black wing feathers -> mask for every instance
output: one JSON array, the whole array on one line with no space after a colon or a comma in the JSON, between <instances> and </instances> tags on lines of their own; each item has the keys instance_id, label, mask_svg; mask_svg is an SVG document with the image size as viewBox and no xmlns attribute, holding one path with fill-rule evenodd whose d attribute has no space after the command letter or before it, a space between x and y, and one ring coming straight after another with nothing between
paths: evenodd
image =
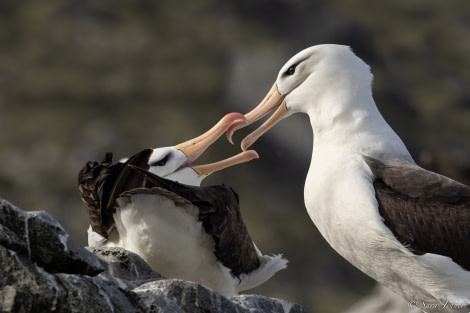
<instances>
[{"instance_id":1,"label":"black wing feathers","mask_svg":"<svg viewBox=\"0 0 470 313\"><path fill-rule=\"evenodd\" d=\"M112 153L107 153L104 158L103 162L87 162L85 166L81 169L78 175L78 188L81 194L81 198L88 210L90 217L90 222L92 229L103 237L108 238L108 230L114 223L112 215L115 211L115 201L122 192L135 188L140 187L142 183L139 178L131 175L134 171L128 165L138 166L144 168L148 168L148 160L152 152L152 149L146 149L130 158L124 163L112 163Z\"/></svg>"},{"instance_id":2,"label":"black wing feathers","mask_svg":"<svg viewBox=\"0 0 470 313\"><path fill-rule=\"evenodd\" d=\"M426 170L414 164L404 161L394 161L382 162L373 158L365 157L365 161L369 166L374 176L374 186L379 206L379 213L383 217L385 225L391 230L398 240L405 244L417 254L431 253L448 256L465 269L470 271L470 187L457 182L444 176Z\"/></svg>"},{"instance_id":3,"label":"black wing feathers","mask_svg":"<svg viewBox=\"0 0 470 313\"><path fill-rule=\"evenodd\" d=\"M112 153L107 153L102 163L96 162L87 162L85 166L80 171L78 177L78 188L83 202L87 208L90 218L90 223L93 230L106 238L108 237L107 231L109 227L113 223L112 212L106 212L102 207L103 191L103 186L107 180L115 180L116 172L117 174L124 165L120 163L112 163Z\"/></svg>"}]
</instances>

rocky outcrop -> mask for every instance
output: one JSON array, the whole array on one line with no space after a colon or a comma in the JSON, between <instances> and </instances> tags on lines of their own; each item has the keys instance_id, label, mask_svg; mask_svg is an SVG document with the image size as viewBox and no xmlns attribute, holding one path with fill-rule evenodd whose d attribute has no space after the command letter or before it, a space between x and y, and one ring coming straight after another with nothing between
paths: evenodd
<instances>
[{"instance_id":1,"label":"rocky outcrop","mask_svg":"<svg viewBox=\"0 0 470 313\"><path fill-rule=\"evenodd\" d=\"M154 271L137 255L119 248L83 248L71 238L57 221L45 212L24 212L4 200L0 200L0 312L170 312L174 313L193 312L214 312L261 313L265 312L296 313L306 312L301 306L278 299L269 298L258 295L243 295L227 298L201 285L176 279L166 279Z\"/></svg>"}]
</instances>

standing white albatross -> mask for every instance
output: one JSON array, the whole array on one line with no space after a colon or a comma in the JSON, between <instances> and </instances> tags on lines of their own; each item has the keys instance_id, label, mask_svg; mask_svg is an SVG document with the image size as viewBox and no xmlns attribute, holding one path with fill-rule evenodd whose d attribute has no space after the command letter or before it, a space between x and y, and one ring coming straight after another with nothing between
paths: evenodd
<instances>
[{"instance_id":1,"label":"standing white albatross","mask_svg":"<svg viewBox=\"0 0 470 313\"><path fill-rule=\"evenodd\" d=\"M219 186L199 187L201 181L211 173L258 157L255 151L246 151L227 159L206 165L192 166L193 162L233 123L243 122L243 115L233 113L224 117L213 129L198 137L173 147L145 149L123 162L112 163L112 154L108 153L102 162L88 162L79 174L79 190L90 215L89 246L121 247L140 255L152 268L168 278L179 278L203 284L227 296L232 296L240 291L253 288L265 282L278 271L286 267L287 261L280 255L262 255L253 242L242 219L237 194L230 188L223 185Z\"/></svg>"},{"instance_id":2,"label":"standing white albatross","mask_svg":"<svg viewBox=\"0 0 470 313\"><path fill-rule=\"evenodd\" d=\"M281 69L274 85L262 102L254 109L245 115L249 123L235 125L227 130L228 138L236 130L275 110L271 117L241 142L244 151L282 118L297 112L308 113L314 136L313 152L304 190L305 205L312 220L329 244L342 256L362 271L426 311L440 311L451 308L456 312L469 312L463 306L470 306L470 187L438 174L426 170L416 165L402 141L385 121L379 112L372 97L371 85L373 77L368 66L347 47L338 45L320 45L305 49L290 59Z\"/></svg>"}]
</instances>

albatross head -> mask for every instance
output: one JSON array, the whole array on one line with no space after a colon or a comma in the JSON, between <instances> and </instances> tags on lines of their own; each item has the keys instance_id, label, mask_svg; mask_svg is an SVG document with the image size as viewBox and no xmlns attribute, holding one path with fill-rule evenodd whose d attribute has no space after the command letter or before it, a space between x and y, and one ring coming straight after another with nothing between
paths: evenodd
<instances>
[{"instance_id":1,"label":"albatross head","mask_svg":"<svg viewBox=\"0 0 470 313\"><path fill-rule=\"evenodd\" d=\"M183 151L177 148L179 146L172 146L170 147L154 148L148 163L149 167L149 171L161 177L184 184L194 186L199 186L206 177L213 173L240 163L244 163L259 157L255 150L244 151L227 159L203 165L194 165L190 164L191 156L187 156Z\"/></svg>"},{"instance_id":2,"label":"albatross head","mask_svg":"<svg viewBox=\"0 0 470 313\"><path fill-rule=\"evenodd\" d=\"M281 69L273 86L261 103L254 109L245 115L247 121L242 124L234 125L228 129L227 136L230 138L234 131L255 121L272 111L276 110L267 121L242 141L242 149L245 150L250 146L263 134L283 118L297 112L304 112L316 120L311 122L321 128L326 123L348 113L351 106L356 105L369 105L371 99L371 88L372 76L368 65L355 55L348 46L327 44L310 47L293 56ZM361 96L365 101L357 101Z\"/></svg>"},{"instance_id":3,"label":"albatross head","mask_svg":"<svg viewBox=\"0 0 470 313\"><path fill-rule=\"evenodd\" d=\"M254 150L244 151L232 157L213 163L202 165L192 165L192 163L208 149L227 129L233 125L242 125L246 123L246 119L242 114L236 113L231 113L224 116L216 125L206 132L199 136L174 146L153 149L148 162L150 172L170 180L177 181L183 184L198 186L201 184L202 180L212 173L242 163L258 158L258 155Z\"/></svg>"}]
</instances>

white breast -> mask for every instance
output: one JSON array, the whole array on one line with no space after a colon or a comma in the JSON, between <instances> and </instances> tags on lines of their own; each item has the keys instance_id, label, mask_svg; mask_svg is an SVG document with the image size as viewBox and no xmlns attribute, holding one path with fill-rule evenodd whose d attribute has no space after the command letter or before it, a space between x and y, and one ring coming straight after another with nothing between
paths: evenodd
<instances>
[{"instance_id":1,"label":"white breast","mask_svg":"<svg viewBox=\"0 0 470 313\"><path fill-rule=\"evenodd\" d=\"M178 206L171 200L164 196L147 194L140 194L125 198L121 198L117 200L119 207L114 215L115 224L120 236L119 246L138 254L153 268L166 277L179 278L203 284L217 290L226 295L232 295L236 293L234 286L234 279L230 274L230 270L218 262L214 254L214 242L211 236L205 232L201 222L197 221L198 209L192 205Z\"/></svg>"}]
</instances>

